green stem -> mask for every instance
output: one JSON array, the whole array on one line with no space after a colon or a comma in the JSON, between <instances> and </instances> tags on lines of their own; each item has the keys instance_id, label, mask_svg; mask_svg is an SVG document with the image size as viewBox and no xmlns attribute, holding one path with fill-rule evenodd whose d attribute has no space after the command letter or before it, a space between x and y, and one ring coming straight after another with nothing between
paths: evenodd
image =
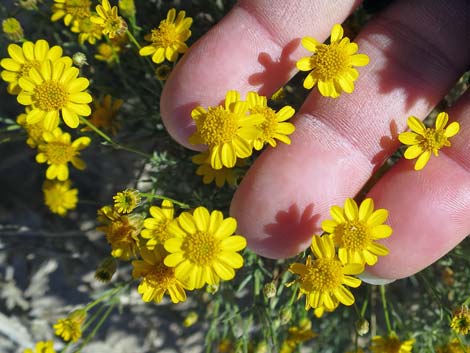
<instances>
[{"instance_id":1,"label":"green stem","mask_svg":"<svg viewBox=\"0 0 470 353\"><path fill-rule=\"evenodd\" d=\"M106 320L109 315L114 308L116 304L111 304L104 314L92 331L81 344L80 347L73 353L79 353L88 343L96 334L100 328Z\"/></svg>"},{"instance_id":2,"label":"green stem","mask_svg":"<svg viewBox=\"0 0 470 353\"><path fill-rule=\"evenodd\" d=\"M380 286L380 291L382 302L386 324L388 331L389 335L392 331L389 315L387 304L387 301L385 293L385 286L383 285Z\"/></svg>"},{"instance_id":3,"label":"green stem","mask_svg":"<svg viewBox=\"0 0 470 353\"><path fill-rule=\"evenodd\" d=\"M192 208L189 205L171 198L161 195L149 193L140 193L140 195L141 195L148 198L150 202L153 198L154 198L162 200L167 200L175 204L184 209L187 209Z\"/></svg>"},{"instance_id":4,"label":"green stem","mask_svg":"<svg viewBox=\"0 0 470 353\"><path fill-rule=\"evenodd\" d=\"M151 155L136 149L132 147L120 144L113 141L108 135L98 128L87 119L83 117L80 117L80 121L91 129L100 136L114 148L118 150L123 150L137 154L143 157L149 159L153 157Z\"/></svg>"},{"instance_id":5,"label":"green stem","mask_svg":"<svg viewBox=\"0 0 470 353\"><path fill-rule=\"evenodd\" d=\"M99 297L92 302L85 306L84 310L88 311L95 306L101 302L105 299L109 297L112 297L118 293L123 289L130 283L127 282L113 289L109 290Z\"/></svg>"},{"instance_id":6,"label":"green stem","mask_svg":"<svg viewBox=\"0 0 470 353\"><path fill-rule=\"evenodd\" d=\"M126 32L128 36L131 41L137 48L138 49L140 50L141 48L141 46L133 35L128 29Z\"/></svg>"}]
</instances>

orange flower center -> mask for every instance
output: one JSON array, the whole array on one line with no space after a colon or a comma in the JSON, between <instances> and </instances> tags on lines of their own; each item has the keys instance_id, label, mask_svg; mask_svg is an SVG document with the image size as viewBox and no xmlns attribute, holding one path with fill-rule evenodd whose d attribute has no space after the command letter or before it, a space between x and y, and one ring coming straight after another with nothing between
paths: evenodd
<instances>
[{"instance_id":1,"label":"orange flower center","mask_svg":"<svg viewBox=\"0 0 470 353\"><path fill-rule=\"evenodd\" d=\"M180 41L179 35L176 28L175 24L167 22L167 20L162 20L158 28L151 31L151 40L154 46L166 48L170 47L176 43Z\"/></svg>"},{"instance_id":2,"label":"orange flower center","mask_svg":"<svg viewBox=\"0 0 470 353\"><path fill-rule=\"evenodd\" d=\"M311 59L315 74L319 80L323 81L327 81L335 78L350 66L349 63L349 57L345 51L340 49L337 44L334 43L329 45L323 44L318 46L315 55L313 55Z\"/></svg>"},{"instance_id":3,"label":"orange flower center","mask_svg":"<svg viewBox=\"0 0 470 353\"><path fill-rule=\"evenodd\" d=\"M193 234L189 234L185 239L183 243L181 248L185 253L185 257L195 264L202 266L206 265L210 265L217 257L221 251L220 246L220 242L215 238L211 235L204 232L199 231Z\"/></svg>"},{"instance_id":4,"label":"orange flower center","mask_svg":"<svg viewBox=\"0 0 470 353\"><path fill-rule=\"evenodd\" d=\"M226 110L222 106L216 107L209 107L207 113L200 123L198 120L196 123L202 139L206 145L213 146L231 142L236 135L239 126L236 115Z\"/></svg>"},{"instance_id":5,"label":"orange flower center","mask_svg":"<svg viewBox=\"0 0 470 353\"><path fill-rule=\"evenodd\" d=\"M305 274L301 276L300 282L305 289L310 292L313 291L321 291L319 292L330 291L338 287L342 284L343 276L343 266L338 260L332 259L321 258L314 260L311 264L307 264L307 270Z\"/></svg>"},{"instance_id":6,"label":"orange flower center","mask_svg":"<svg viewBox=\"0 0 470 353\"><path fill-rule=\"evenodd\" d=\"M367 227L361 222L357 221L348 221L348 222L341 224L337 226L334 233L335 239L341 247L348 249L355 250L362 250L366 248L370 244L371 240Z\"/></svg>"},{"instance_id":7,"label":"orange flower center","mask_svg":"<svg viewBox=\"0 0 470 353\"><path fill-rule=\"evenodd\" d=\"M35 88L33 95L33 99L34 105L38 107L41 110L46 112L59 110L65 106L69 98L69 94L63 84L57 81L50 80L44 82Z\"/></svg>"},{"instance_id":8,"label":"orange flower center","mask_svg":"<svg viewBox=\"0 0 470 353\"><path fill-rule=\"evenodd\" d=\"M174 268L167 267L162 263L158 263L153 265L149 268L149 272L144 275L144 279L150 287L157 288L168 288L175 284Z\"/></svg>"},{"instance_id":9,"label":"orange flower center","mask_svg":"<svg viewBox=\"0 0 470 353\"><path fill-rule=\"evenodd\" d=\"M50 164L58 165L65 164L73 159L77 154L77 149L73 148L71 144L64 143L60 141L53 141L46 144L44 152L45 153Z\"/></svg>"}]
</instances>

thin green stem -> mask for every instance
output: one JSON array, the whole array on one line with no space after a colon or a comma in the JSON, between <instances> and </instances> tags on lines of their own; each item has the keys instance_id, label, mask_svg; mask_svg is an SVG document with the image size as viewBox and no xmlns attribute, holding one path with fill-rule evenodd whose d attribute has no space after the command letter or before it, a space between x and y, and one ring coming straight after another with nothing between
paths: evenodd
<instances>
[{"instance_id":1,"label":"thin green stem","mask_svg":"<svg viewBox=\"0 0 470 353\"><path fill-rule=\"evenodd\" d=\"M80 121L91 129L100 136L107 142L115 149L119 150L123 150L137 154L149 160L152 156L151 155L136 149L132 147L120 144L112 140L108 135L98 128L87 119L83 117L80 117Z\"/></svg>"},{"instance_id":2,"label":"thin green stem","mask_svg":"<svg viewBox=\"0 0 470 353\"><path fill-rule=\"evenodd\" d=\"M140 195L148 198L150 202L154 198L162 200L167 200L175 204L184 209L187 209L192 208L187 204L168 197L161 195L150 193L140 193Z\"/></svg>"},{"instance_id":3,"label":"thin green stem","mask_svg":"<svg viewBox=\"0 0 470 353\"><path fill-rule=\"evenodd\" d=\"M383 285L380 286L380 291L382 302L386 324L388 331L389 335L392 331L388 309L386 295L385 290L385 286Z\"/></svg>"},{"instance_id":4,"label":"thin green stem","mask_svg":"<svg viewBox=\"0 0 470 353\"><path fill-rule=\"evenodd\" d=\"M138 49L140 50L141 48L141 46L136 39L132 33L128 30L126 32L128 36L131 41L137 48Z\"/></svg>"},{"instance_id":5,"label":"thin green stem","mask_svg":"<svg viewBox=\"0 0 470 353\"><path fill-rule=\"evenodd\" d=\"M78 349L73 352L75 353L79 353L88 343L96 334L100 328L106 320L114 308L116 304L115 302L114 304L110 305L102 317L94 328L92 332L87 336Z\"/></svg>"}]
</instances>

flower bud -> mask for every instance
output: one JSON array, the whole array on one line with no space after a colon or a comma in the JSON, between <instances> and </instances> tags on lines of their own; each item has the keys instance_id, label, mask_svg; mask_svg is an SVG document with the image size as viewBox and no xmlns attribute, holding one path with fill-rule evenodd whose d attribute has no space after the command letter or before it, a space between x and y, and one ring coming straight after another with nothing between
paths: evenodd
<instances>
[{"instance_id":1,"label":"flower bud","mask_svg":"<svg viewBox=\"0 0 470 353\"><path fill-rule=\"evenodd\" d=\"M270 282L266 284L265 284L263 288L263 293L265 297L265 298L269 299L275 297L276 295L277 290L275 285L274 282Z\"/></svg>"},{"instance_id":2,"label":"flower bud","mask_svg":"<svg viewBox=\"0 0 470 353\"><path fill-rule=\"evenodd\" d=\"M362 336L368 333L369 331L369 323L366 319L362 318L360 320L356 321L355 325L356 329L356 331L358 334L358 335Z\"/></svg>"}]
</instances>

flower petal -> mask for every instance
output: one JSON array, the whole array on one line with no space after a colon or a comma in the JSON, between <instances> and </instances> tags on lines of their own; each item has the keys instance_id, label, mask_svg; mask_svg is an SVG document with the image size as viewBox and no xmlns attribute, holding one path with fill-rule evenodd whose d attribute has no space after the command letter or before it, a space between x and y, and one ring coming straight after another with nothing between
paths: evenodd
<instances>
[{"instance_id":1,"label":"flower petal","mask_svg":"<svg viewBox=\"0 0 470 353\"><path fill-rule=\"evenodd\" d=\"M414 170L422 170L429 160L431 156L431 151L427 151L427 150L420 155L415 164Z\"/></svg>"}]
</instances>

